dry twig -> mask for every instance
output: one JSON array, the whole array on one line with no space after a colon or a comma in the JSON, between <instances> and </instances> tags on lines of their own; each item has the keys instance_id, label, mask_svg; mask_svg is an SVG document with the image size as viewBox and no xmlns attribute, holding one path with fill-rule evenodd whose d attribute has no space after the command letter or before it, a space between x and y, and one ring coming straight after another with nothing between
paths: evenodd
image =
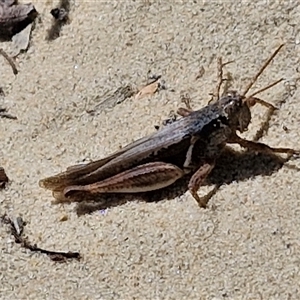
<instances>
[{"instance_id":1,"label":"dry twig","mask_svg":"<svg viewBox=\"0 0 300 300\"><path fill-rule=\"evenodd\" d=\"M1 47L0 49L0 54L7 60L11 67L15 76L16 75L18 74L18 71L14 62L12 58L10 57L9 56Z\"/></svg>"},{"instance_id":2,"label":"dry twig","mask_svg":"<svg viewBox=\"0 0 300 300\"><path fill-rule=\"evenodd\" d=\"M17 120L17 117L12 115L8 113L7 114L7 109L5 108L0 108L0 118L5 118L13 120Z\"/></svg>"},{"instance_id":3,"label":"dry twig","mask_svg":"<svg viewBox=\"0 0 300 300\"><path fill-rule=\"evenodd\" d=\"M9 218L6 214L1 217L2 223L10 225L11 234L15 237L15 242L21 244L21 246L34 252L39 252L47 255L52 260L58 262L66 262L68 258L69 259L75 259L80 260L81 257L79 252L62 252L46 250L38 247L36 244L31 244L26 237L23 237L23 233L24 227L26 224L21 217L15 218L17 219L13 219Z\"/></svg>"}]
</instances>

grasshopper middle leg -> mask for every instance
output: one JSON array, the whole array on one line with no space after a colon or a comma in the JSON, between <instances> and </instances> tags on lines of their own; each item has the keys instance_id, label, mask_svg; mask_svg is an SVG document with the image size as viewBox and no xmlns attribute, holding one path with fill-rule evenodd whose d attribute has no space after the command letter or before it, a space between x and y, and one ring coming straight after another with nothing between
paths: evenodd
<instances>
[{"instance_id":1,"label":"grasshopper middle leg","mask_svg":"<svg viewBox=\"0 0 300 300\"><path fill-rule=\"evenodd\" d=\"M213 169L215 165L215 161L211 161L211 162L203 164L193 175L190 180L189 183L188 187L190 192L199 205L201 207L205 208L209 199L209 195L200 198L197 192L198 192L199 189L203 182Z\"/></svg>"}]
</instances>

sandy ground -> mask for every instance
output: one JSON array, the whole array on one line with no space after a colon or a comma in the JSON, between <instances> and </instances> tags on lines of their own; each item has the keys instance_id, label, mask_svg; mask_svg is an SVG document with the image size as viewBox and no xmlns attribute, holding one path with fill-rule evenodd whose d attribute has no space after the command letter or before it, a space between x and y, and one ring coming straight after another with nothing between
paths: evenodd
<instances>
[{"instance_id":1,"label":"sandy ground","mask_svg":"<svg viewBox=\"0 0 300 300\"><path fill-rule=\"evenodd\" d=\"M282 42L286 45L260 79L254 91L283 76L285 81L260 96L273 103L282 103L280 110L271 118L269 131L261 140L269 145L299 148L299 100L300 32L298 27L300 8L294 1L244 1L237 3L226 1L83 1L71 2L71 23L63 28L61 37L52 42L45 41L46 31L51 25L50 11L57 2L36 0L34 4L41 15L41 22L36 25L28 52L18 57L19 74L15 77L5 60L0 56L1 83L6 95L1 105L17 116L18 120L0 119L1 136L0 159L11 181L6 189L0 192L0 212L13 217L21 215L28 223L24 231L31 241L42 247L59 251L79 251L83 257L81 262L55 263L46 256L26 250L15 244L6 226L0 225L1 269L0 299L300 299L300 222L299 161L293 160L280 167L276 158L250 154L237 154L221 159L207 186L201 187L200 194L210 191L214 182L221 180L223 184L206 209L200 209L188 192L172 194L158 202L131 201L100 211L78 217L74 205L52 205L51 193L37 186L40 179L64 170L69 166L77 163L101 158L134 140L155 131L154 126L167 117L170 111L180 106L180 93L189 93L194 109L206 105L216 85L216 58L221 55L225 61L234 60L226 69L232 75L234 89L242 90L261 65ZM163 76L167 89L140 100L129 99L111 110L91 117L86 111L97 103L96 98L127 84L137 87L145 84L149 73ZM252 139L264 119L266 110L259 105L253 111L253 121L245 137ZM196 79L202 67L206 71L201 78ZM69 217L66 222L61 221L63 216Z\"/></svg>"}]
</instances>

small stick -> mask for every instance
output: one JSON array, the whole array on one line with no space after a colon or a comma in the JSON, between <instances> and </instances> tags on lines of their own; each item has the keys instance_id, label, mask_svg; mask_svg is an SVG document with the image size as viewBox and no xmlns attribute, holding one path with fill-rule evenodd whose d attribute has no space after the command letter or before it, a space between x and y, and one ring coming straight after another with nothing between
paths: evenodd
<instances>
[{"instance_id":1,"label":"small stick","mask_svg":"<svg viewBox=\"0 0 300 300\"><path fill-rule=\"evenodd\" d=\"M0 49L0 54L7 60L11 67L15 76L16 75L18 74L18 71L14 62L12 58L8 56L8 55L1 47Z\"/></svg>"},{"instance_id":2,"label":"small stick","mask_svg":"<svg viewBox=\"0 0 300 300\"><path fill-rule=\"evenodd\" d=\"M7 114L7 109L5 108L0 108L0 118L6 118L8 119L17 120L17 117L14 116L8 113Z\"/></svg>"},{"instance_id":3,"label":"small stick","mask_svg":"<svg viewBox=\"0 0 300 300\"><path fill-rule=\"evenodd\" d=\"M242 95L244 97L254 84L265 69L270 63L284 45L285 44L281 44L273 54L265 63L258 72L252 79L249 83Z\"/></svg>"},{"instance_id":4,"label":"small stick","mask_svg":"<svg viewBox=\"0 0 300 300\"><path fill-rule=\"evenodd\" d=\"M14 220L10 218L5 214L1 217L2 223L10 225L11 234L14 236L15 240L16 243L20 243L23 247L30 250L34 252L39 252L45 254L50 257L51 260L58 262L64 262L68 259L75 259L80 260L81 257L79 252L67 252L53 251L47 250L40 248L35 244L32 245L26 238L22 236L23 232L24 225L26 225L26 223L21 219L23 218L19 217Z\"/></svg>"},{"instance_id":5,"label":"small stick","mask_svg":"<svg viewBox=\"0 0 300 300\"><path fill-rule=\"evenodd\" d=\"M218 84L216 90L217 102L220 98L220 91L222 84L226 79L223 78L223 68L227 65L233 62L234 61L230 61L225 63L222 62L222 58L220 56L218 59L218 77L219 79Z\"/></svg>"}]
</instances>

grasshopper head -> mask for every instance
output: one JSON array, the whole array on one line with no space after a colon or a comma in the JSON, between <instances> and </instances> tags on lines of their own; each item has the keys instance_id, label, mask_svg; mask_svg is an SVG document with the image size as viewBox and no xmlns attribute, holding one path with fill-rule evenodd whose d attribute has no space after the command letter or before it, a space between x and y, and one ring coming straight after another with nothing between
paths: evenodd
<instances>
[{"instance_id":1,"label":"grasshopper head","mask_svg":"<svg viewBox=\"0 0 300 300\"><path fill-rule=\"evenodd\" d=\"M221 105L228 120L230 126L241 132L247 131L249 123L250 123L251 119L251 114L250 109L248 103L244 101L244 97L240 95L235 91L228 91L219 101Z\"/></svg>"}]
</instances>

